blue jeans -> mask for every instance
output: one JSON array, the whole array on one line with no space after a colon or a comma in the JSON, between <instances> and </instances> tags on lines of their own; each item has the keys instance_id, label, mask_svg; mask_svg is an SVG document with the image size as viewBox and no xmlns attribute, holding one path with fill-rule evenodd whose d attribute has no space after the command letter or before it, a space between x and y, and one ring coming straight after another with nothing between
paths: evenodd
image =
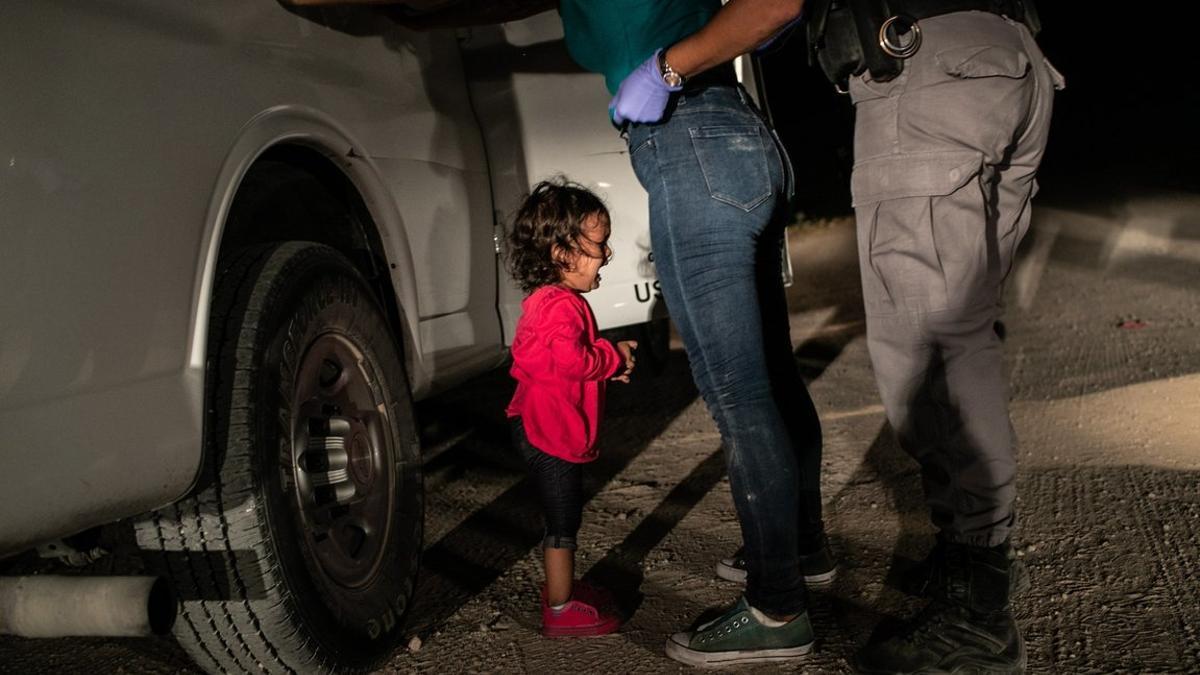
<instances>
[{"instance_id":1,"label":"blue jeans","mask_svg":"<svg viewBox=\"0 0 1200 675\"><path fill-rule=\"evenodd\" d=\"M664 122L632 126L626 131L634 170L649 195L651 242L663 296L686 349L694 379L722 435L733 497L743 536L748 567L747 599L754 607L772 614L794 614L805 608L805 589L799 566L799 552L816 544L822 535L819 482L822 434L813 403L798 373L792 349L780 254L790 192L791 169L774 133L749 104L740 87L716 86L678 95Z\"/></svg>"}]
</instances>

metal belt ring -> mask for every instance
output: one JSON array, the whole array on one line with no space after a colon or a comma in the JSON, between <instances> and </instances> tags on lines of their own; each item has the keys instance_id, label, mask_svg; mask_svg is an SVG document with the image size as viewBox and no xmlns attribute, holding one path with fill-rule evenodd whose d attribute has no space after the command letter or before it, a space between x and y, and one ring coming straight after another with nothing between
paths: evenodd
<instances>
[{"instance_id":1,"label":"metal belt ring","mask_svg":"<svg viewBox=\"0 0 1200 675\"><path fill-rule=\"evenodd\" d=\"M878 35L880 47L885 53L894 58L905 59L910 57L918 51L922 41L921 31L916 19L904 14L897 14L885 20L881 26ZM911 32L911 40L906 44L898 44L892 40L888 30L894 28L898 39L901 32L900 29L907 26L906 32Z\"/></svg>"}]
</instances>

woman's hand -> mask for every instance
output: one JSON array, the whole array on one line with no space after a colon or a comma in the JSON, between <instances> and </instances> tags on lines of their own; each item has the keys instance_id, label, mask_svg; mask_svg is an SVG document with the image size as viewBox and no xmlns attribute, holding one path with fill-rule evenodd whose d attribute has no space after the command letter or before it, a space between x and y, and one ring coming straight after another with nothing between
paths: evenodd
<instances>
[{"instance_id":1,"label":"woman's hand","mask_svg":"<svg viewBox=\"0 0 1200 675\"><path fill-rule=\"evenodd\" d=\"M638 344L636 340L618 341L615 346L625 361L625 370L618 375L613 377L613 380L625 383L629 383L636 361L634 354Z\"/></svg>"},{"instance_id":2,"label":"woman's hand","mask_svg":"<svg viewBox=\"0 0 1200 675\"><path fill-rule=\"evenodd\" d=\"M609 105L611 119L619 126L626 122L643 123L652 123L662 119L669 101L670 94L681 89L681 87L670 88L663 80L659 63L659 57L662 50L658 50L620 82L617 92Z\"/></svg>"}]
</instances>

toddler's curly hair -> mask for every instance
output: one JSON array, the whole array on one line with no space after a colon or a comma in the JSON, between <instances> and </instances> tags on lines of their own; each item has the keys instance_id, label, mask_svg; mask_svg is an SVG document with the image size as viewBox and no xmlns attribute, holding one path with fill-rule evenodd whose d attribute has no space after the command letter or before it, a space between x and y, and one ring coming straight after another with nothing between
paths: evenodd
<instances>
[{"instance_id":1,"label":"toddler's curly hair","mask_svg":"<svg viewBox=\"0 0 1200 675\"><path fill-rule=\"evenodd\" d=\"M534 185L516 213L508 239L507 263L512 277L527 294L542 286L559 282L568 266L566 262L554 258L553 251L556 246L567 252L583 252L578 242L582 237L582 226L590 216L597 215L609 221L609 212L602 200L585 187L560 177Z\"/></svg>"}]
</instances>

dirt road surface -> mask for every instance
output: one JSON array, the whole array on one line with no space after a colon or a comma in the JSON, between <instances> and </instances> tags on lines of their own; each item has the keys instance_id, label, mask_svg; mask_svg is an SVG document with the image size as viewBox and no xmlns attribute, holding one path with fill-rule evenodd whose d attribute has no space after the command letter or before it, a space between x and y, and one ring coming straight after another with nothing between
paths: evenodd
<instances>
[{"instance_id":1,"label":"dirt road surface","mask_svg":"<svg viewBox=\"0 0 1200 675\"><path fill-rule=\"evenodd\" d=\"M1200 284L1200 196L1161 194L1124 199L1088 212L1042 206L1009 284L1005 334L1012 384L1012 415L1020 441L1018 546L1034 582L1017 606L1033 673L1200 672ZM663 655L663 640L702 613L737 600L739 586L714 578L713 563L740 545L718 435L693 387L678 344L661 375L639 374L633 385L612 387L600 460L589 466L579 565L586 578L613 587L633 612L619 634L587 641L551 641L537 635L540 517L517 458L508 449L501 411L512 388L505 374L495 373L422 405L429 445L425 566L408 624L409 646L395 653L384 673L659 673L685 670ZM827 525L842 566L834 584L812 596L811 614L819 639L811 657L781 671L846 672L845 658L873 634L914 613L921 603L894 588L897 575L932 544L916 466L895 445L879 404L867 356L852 225L848 219L794 227L790 242L797 279L789 291L795 348L824 422L824 485ZM32 641L0 637L0 671L18 673L191 672L187 660L169 639Z\"/></svg>"}]
</instances>

